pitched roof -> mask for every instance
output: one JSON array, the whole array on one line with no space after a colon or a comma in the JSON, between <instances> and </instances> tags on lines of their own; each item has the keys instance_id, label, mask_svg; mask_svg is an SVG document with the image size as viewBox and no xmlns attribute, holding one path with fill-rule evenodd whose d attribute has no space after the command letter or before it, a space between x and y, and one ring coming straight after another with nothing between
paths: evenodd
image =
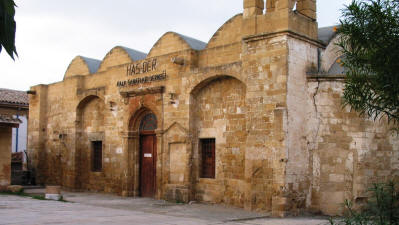
<instances>
[{"instance_id":1,"label":"pitched roof","mask_svg":"<svg viewBox=\"0 0 399 225\"><path fill-rule=\"evenodd\" d=\"M21 91L6 89L0 88L0 103L7 104L12 104L29 105L29 98L27 93L23 91Z\"/></svg>"},{"instance_id":2,"label":"pitched roof","mask_svg":"<svg viewBox=\"0 0 399 225\"><path fill-rule=\"evenodd\" d=\"M116 46L119 47L125 50L133 61L136 61L144 59L147 57L147 54L133 49L122 46Z\"/></svg>"},{"instance_id":3,"label":"pitched roof","mask_svg":"<svg viewBox=\"0 0 399 225\"><path fill-rule=\"evenodd\" d=\"M197 50L202 50L206 48L207 43L201 41L184 35L177 33L173 32L176 34L180 36L192 49Z\"/></svg>"},{"instance_id":4,"label":"pitched roof","mask_svg":"<svg viewBox=\"0 0 399 225\"><path fill-rule=\"evenodd\" d=\"M89 58L87 57L81 56L81 57L86 63L88 67L91 74L95 73L97 72L99 67L101 63L101 61L96 59Z\"/></svg>"}]
</instances>

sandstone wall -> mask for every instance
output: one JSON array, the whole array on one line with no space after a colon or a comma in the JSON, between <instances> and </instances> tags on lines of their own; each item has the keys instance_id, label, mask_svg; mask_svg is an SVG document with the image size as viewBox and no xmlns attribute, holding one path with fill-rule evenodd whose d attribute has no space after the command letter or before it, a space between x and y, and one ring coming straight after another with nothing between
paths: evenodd
<instances>
[{"instance_id":1,"label":"sandstone wall","mask_svg":"<svg viewBox=\"0 0 399 225\"><path fill-rule=\"evenodd\" d=\"M287 210L298 214L297 210L302 209L306 207L306 202L310 200L310 179L309 174L310 170L309 159L309 140L307 140L307 129L308 107L312 107L308 103L307 87L306 72L317 65L317 44L308 40L300 40L294 37L290 37L287 44L289 49L288 67L289 73L287 84L287 118L285 122L286 130L286 137L287 155L284 162L286 163L286 171L284 196L288 198L290 202Z\"/></svg>"},{"instance_id":2,"label":"sandstone wall","mask_svg":"<svg viewBox=\"0 0 399 225\"><path fill-rule=\"evenodd\" d=\"M32 165L35 171L36 181L37 184L41 184L45 183L49 172L47 168L48 164L47 159L46 161L47 155L45 148L45 142L47 123L47 92L48 86L41 85L34 88L36 95L29 95L29 101L30 107L29 111L28 132L28 147L29 157L32 161Z\"/></svg>"},{"instance_id":3,"label":"sandstone wall","mask_svg":"<svg viewBox=\"0 0 399 225\"><path fill-rule=\"evenodd\" d=\"M360 204L369 196L367 189L375 182L384 182L390 179L399 179L399 138L390 128L385 119L374 121L364 116L360 116L355 112L351 111L349 107L342 107L341 100L344 84L342 80L323 79L316 81L311 79L308 83L308 121L307 132L309 144L309 159L311 170L311 183L312 187L310 207L321 210L324 214L335 215L342 212L342 204L346 198Z\"/></svg>"}]
</instances>

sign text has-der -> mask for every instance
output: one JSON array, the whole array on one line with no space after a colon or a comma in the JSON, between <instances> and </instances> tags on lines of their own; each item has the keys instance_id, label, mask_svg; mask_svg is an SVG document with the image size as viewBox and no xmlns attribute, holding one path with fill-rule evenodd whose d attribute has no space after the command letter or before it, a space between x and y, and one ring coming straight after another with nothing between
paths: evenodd
<instances>
[{"instance_id":1,"label":"sign text has-der","mask_svg":"<svg viewBox=\"0 0 399 225\"><path fill-rule=\"evenodd\" d=\"M142 62L144 63L131 64L127 66L127 75L129 76L133 75L146 73L148 72L155 71L157 67L157 59L151 59L153 60L149 60Z\"/></svg>"}]
</instances>

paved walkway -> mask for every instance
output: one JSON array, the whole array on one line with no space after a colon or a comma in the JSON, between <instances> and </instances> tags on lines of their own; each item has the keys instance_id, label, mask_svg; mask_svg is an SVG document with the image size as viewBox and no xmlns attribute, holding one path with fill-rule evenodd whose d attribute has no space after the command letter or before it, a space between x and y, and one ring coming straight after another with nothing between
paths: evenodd
<instances>
[{"instance_id":1,"label":"paved walkway","mask_svg":"<svg viewBox=\"0 0 399 225\"><path fill-rule=\"evenodd\" d=\"M240 209L218 205L195 204L177 204L145 198L124 198L117 196L108 194L78 193L64 192L63 195L66 200L71 202L47 201L37 200L25 197L6 195L0 195L0 224L3 225L37 225L51 224L74 225L81 224L88 225L108 224L121 225L128 224L139 225L143 224L160 225L216 225L220 224L239 225L314 225L328 224L324 218L296 218L276 219L268 218L268 214L261 214Z\"/></svg>"}]
</instances>

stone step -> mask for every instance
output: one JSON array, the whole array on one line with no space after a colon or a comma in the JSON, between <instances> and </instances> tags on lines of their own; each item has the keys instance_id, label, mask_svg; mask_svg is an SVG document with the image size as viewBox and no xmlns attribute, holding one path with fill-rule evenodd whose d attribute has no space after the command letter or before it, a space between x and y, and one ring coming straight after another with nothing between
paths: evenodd
<instances>
[{"instance_id":1,"label":"stone step","mask_svg":"<svg viewBox=\"0 0 399 225\"><path fill-rule=\"evenodd\" d=\"M23 185L24 190L35 189L44 189L45 187L44 186L32 185Z\"/></svg>"}]
</instances>

